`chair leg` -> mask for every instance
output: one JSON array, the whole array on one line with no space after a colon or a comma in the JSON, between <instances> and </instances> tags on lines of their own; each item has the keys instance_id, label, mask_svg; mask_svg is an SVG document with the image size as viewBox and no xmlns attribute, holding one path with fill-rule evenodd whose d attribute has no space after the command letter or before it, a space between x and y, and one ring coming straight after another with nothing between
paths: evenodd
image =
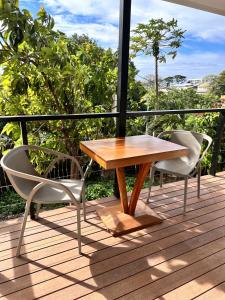
<instances>
[{"instance_id":1,"label":"chair leg","mask_svg":"<svg viewBox=\"0 0 225 300\"><path fill-rule=\"evenodd\" d=\"M188 180L188 177L185 177L184 188L184 209L183 213L185 216L186 212L186 208L187 196Z\"/></svg>"},{"instance_id":2,"label":"chair leg","mask_svg":"<svg viewBox=\"0 0 225 300\"><path fill-rule=\"evenodd\" d=\"M83 213L84 221L86 221L86 205L85 190L85 186L82 192L81 198L83 209Z\"/></svg>"},{"instance_id":3,"label":"chair leg","mask_svg":"<svg viewBox=\"0 0 225 300\"><path fill-rule=\"evenodd\" d=\"M162 188L163 182L163 172L160 172L160 188Z\"/></svg>"},{"instance_id":4,"label":"chair leg","mask_svg":"<svg viewBox=\"0 0 225 300\"><path fill-rule=\"evenodd\" d=\"M86 200L83 196L82 201L83 209L83 213L84 221L86 221Z\"/></svg>"},{"instance_id":5,"label":"chair leg","mask_svg":"<svg viewBox=\"0 0 225 300\"><path fill-rule=\"evenodd\" d=\"M200 198L200 190L201 176L201 167L199 164L197 176L198 183L196 184L198 184L197 197Z\"/></svg>"},{"instance_id":6,"label":"chair leg","mask_svg":"<svg viewBox=\"0 0 225 300\"><path fill-rule=\"evenodd\" d=\"M19 241L17 246L16 255L17 257L20 256L20 253L23 237L26 225L27 219L29 213L30 207L30 200L29 202L27 201L26 203L24 216L22 225L20 234Z\"/></svg>"},{"instance_id":7,"label":"chair leg","mask_svg":"<svg viewBox=\"0 0 225 300\"><path fill-rule=\"evenodd\" d=\"M147 203L149 203L151 191L151 188L154 182L154 175L155 171L154 167L152 167L150 172L149 179L149 187L148 196L146 202Z\"/></svg>"},{"instance_id":8,"label":"chair leg","mask_svg":"<svg viewBox=\"0 0 225 300\"><path fill-rule=\"evenodd\" d=\"M80 255L82 254L81 249L81 225L80 210L80 204L77 204L77 236L78 246L78 250Z\"/></svg>"},{"instance_id":9,"label":"chair leg","mask_svg":"<svg viewBox=\"0 0 225 300\"><path fill-rule=\"evenodd\" d=\"M38 203L36 206L36 219L38 219L39 214L41 206L42 205Z\"/></svg>"}]
</instances>

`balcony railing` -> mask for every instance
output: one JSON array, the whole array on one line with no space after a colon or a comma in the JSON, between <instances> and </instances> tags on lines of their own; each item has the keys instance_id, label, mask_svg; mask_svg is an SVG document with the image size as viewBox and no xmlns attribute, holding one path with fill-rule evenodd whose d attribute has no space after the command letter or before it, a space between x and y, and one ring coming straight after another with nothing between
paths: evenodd
<instances>
[{"instance_id":1,"label":"balcony railing","mask_svg":"<svg viewBox=\"0 0 225 300\"><path fill-rule=\"evenodd\" d=\"M210 172L211 175L215 175L217 171L218 167L218 159L221 149L221 145L223 137L225 122L225 109L221 108L214 108L210 109L196 109L174 110L169 110L147 111L126 111L126 119L132 119L142 117L160 116L171 115L184 115L193 114L197 115L206 113L209 114L219 114L217 128L214 128L216 132L215 136L212 136L213 140L212 157ZM113 113L109 112L110 113L82 114L74 114L66 115L62 114L54 115L28 115L6 116L1 116L0 121L5 123L12 122L16 122L20 124L21 133L22 139L22 144L28 144L28 123L37 121L39 122L43 121L66 120L78 120L97 119L116 118L118 123L120 114L118 111ZM1 183L2 187L8 185L7 180L5 180L5 183ZM5 178L5 174L3 174L3 178Z\"/></svg>"}]
</instances>

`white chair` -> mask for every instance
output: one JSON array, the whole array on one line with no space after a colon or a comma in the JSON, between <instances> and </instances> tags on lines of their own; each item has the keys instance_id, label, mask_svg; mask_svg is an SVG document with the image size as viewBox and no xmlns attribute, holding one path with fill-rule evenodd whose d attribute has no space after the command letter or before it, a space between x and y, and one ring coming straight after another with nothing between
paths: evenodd
<instances>
[{"instance_id":1,"label":"white chair","mask_svg":"<svg viewBox=\"0 0 225 300\"><path fill-rule=\"evenodd\" d=\"M188 156L186 156L174 159L160 161L155 163L152 168L150 174L149 192L148 194L147 203L149 203L150 195L151 191L151 187L154 181L154 177L155 171L160 171L160 187L162 187L163 175L164 173L169 174L173 174L179 177L183 177L185 181L184 184L184 215L186 212L187 192L188 182L188 178L193 177L197 172L197 179L198 183L197 196L200 197L200 187L201 167L201 163L210 146L212 142L212 138L205 134L193 132L182 130L173 130L169 131L165 131L159 134L159 138L167 137L170 141L183 146L187 147L189 150ZM202 145L205 140L206 144L204 151L202 151Z\"/></svg>"},{"instance_id":2,"label":"white chair","mask_svg":"<svg viewBox=\"0 0 225 300\"><path fill-rule=\"evenodd\" d=\"M45 148L37 146L27 145L23 146L17 147L8 152L1 160L1 166L8 176L11 183L16 192L26 201L25 212L16 253L16 256L19 256L26 223L30 208L31 202L36 203L38 208L36 214L37 218L41 204L68 203L76 205L77 209L77 237L79 254L81 254L81 236L80 213L80 204L83 203L83 209L84 219L86 219L85 204L85 199L84 195L85 191L85 186L84 184L87 173L91 165L92 161L91 160L84 174L79 163L74 157ZM47 178L49 173L54 169L56 164L60 161L66 161L66 160L70 161L70 169L75 166L80 176L80 179L73 179L69 178L63 179L51 179ZM34 166L30 161L30 152L37 151L46 155L50 155L52 159L43 176L39 175Z\"/></svg>"}]
</instances>

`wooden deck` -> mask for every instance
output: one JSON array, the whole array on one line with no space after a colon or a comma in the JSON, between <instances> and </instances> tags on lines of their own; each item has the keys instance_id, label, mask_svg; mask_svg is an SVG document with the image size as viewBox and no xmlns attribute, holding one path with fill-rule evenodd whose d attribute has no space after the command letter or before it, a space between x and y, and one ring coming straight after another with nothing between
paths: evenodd
<instances>
[{"instance_id":1,"label":"wooden deck","mask_svg":"<svg viewBox=\"0 0 225 300\"><path fill-rule=\"evenodd\" d=\"M115 238L105 231L104 226L96 216L95 211L96 207L110 205L116 201L112 198L103 199L89 203L88 214L88 222L82 224L83 244L84 256L79 256L77 251L75 215L74 209L70 207L40 213L39 222L29 221L25 233L25 245L23 249L21 258L15 258L15 250L19 234L21 218L0 223L0 293L1 299L49 299L60 300L67 299L159 299L163 300L208 299L225 299L225 171L216 177L208 176L202 177L201 198L196 198L196 180L190 180L188 192L188 212L184 218L182 214L183 198L183 183L179 182L165 185L162 189L154 188L150 205L165 219L163 223L119 238ZM143 190L141 196L144 200L147 190Z\"/></svg>"}]
</instances>

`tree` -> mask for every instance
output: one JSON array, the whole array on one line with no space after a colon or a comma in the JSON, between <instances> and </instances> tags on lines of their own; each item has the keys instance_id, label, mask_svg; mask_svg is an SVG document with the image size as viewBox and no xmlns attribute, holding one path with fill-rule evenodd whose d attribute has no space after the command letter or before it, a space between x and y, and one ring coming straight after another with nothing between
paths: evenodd
<instances>
[{"instance_id":1,"label":"tree","mask_svg":"<svg viewBox=\"0 0 225 300\"><path fill-rule=\"evenodd\" d=\"M174 77L172 76L170 76L163 79L164 83L165 81L166 87L170 87L170 85L174 83Z\"/></svg>"},{"instance_id":2,"label":"tree","mask_svg":"<svg viewBox=\"0 0 225 300\"><path fill-rule=\"evenodd\" d=\"M158 70L158 64L166 62L167 57L175 58L177 54L177 49L181 46L185 31L182 30L178 27L177 20L173 19L167 22L162 19L151 19L147 24L139 23L134 31L134 35L131 39L132 43L131 48L135 56L138 53L144 53L142 54L153 56L155 60L155 88L156 96L158 99L159 93L159 88L158 77L159 79Z\"/></svg>"},{"instance_id":3,"label":"tree","mask_svg":"<svg viewBox=\"0 0 225 300\"><path fill-rule=\"evenodd\" d=\"M165 83L166 87L170 87L172 83L173 84L175 83L179 84L184 83L186 80L186 76L180 75L176 75L174 76L170 76L163 79L163 83Z\"/></svg>"},{"instance_id":4,"label":"tree","mask_svg":"<svg viewBox=\"0 0 225 300\"><path fill-rule=\"evenodd\" d=\"M205 83L212 84L213 82L217 77L218 76L214 74L211 74L207 75L202 78L202 82Z\"/></svg>"},{"instance_id":5,"label":"tree","mask_svg":"<svg viewBox=\"0 0 225 300\"><path fill-rule=\"evenodd\" d=\"M2 82L3 87L0 92L0 113L9 115L26 114L62 114L85 113L111 111L112 97L116 92L117 72L117 55L110 49L105 50L89 39L81 39L68 38L65 34L54 29L54 20L42 7L35 20L27 9L21 10L13 5L10 14L3 10L0 13L1 28L0 33L0 64L3 69ZM29 124L29 141L66 151L73 155L77 155L79 148L79 140L82 139L99 137L105 133L107 135L113 132L112 120L89 120L85 121L57 121L42 125L41 130L35 129L33 124ZM4 130L9 134L14 135L14 139L19 139L17 125L7 124ZM36 123L37 128L42 124ZM64 141L59 144L59 140Z\"/></svg>"},{"instance_id":6,"label":"tree","mask_svg":"<svg viewBox=\"0 0 225 300\"><path fill-rule=\"evenodd\" d=\"M199 94L193 89L180 90L178 89L172 89L165 93L160 91L160 96L157 100L155 93L152 89L146 93L142 99L142 101L149 110L153 110L155 106L155 102L158 101L158 105L160 110L174 110L196 108L209 108L213 107L214 103L218 102L218 96L208 94L204 95ZM165 130L186 128L186 121L190 115L166 115L168 114L156 118L152 118L146 121L150 123L147 125L150 135L154 132L158 134L160 132Z\"/></svg>"},{"instance_id":7,"label":"tree","mask_svg":"<svg viewBox=\"0 0 225 300\"><path fill-rule=\"evenodd\" d=\"M186 76L180 75L175 75L174 78L176 83L180 84L185 82L186 80Z\"/></svg>"},{"instance_id":8,"label":"tree","mask_svg":"<svg viewBox=\"0 0 225 300\"><path fill-rule=\"evenodd\" d=\"M28 10L21 10L13 5L10 14L4 11L0 11L0 21L2 25L0 29L0 65L3 70L0 83L2 87L0 91L0 114L5 115L60 114L87 113L94 113L111 111L113 103L112 99L116 92L118 67L117 69L118 54L110 49L104 49L86 35L79 36L75 34L70 38L63 33L54 29L54 19L42 7L38 13L37 18L33 18ZM92 139L110 136L115 133L114 119L88 119L90 120L55 121L27 123L29 142L67 152L73 155L79 154L79 140ZM136 82L135 77L138 71L131 62L129 76L129 106L134 107L135 103L141 98L144 92L140 83ZM20 129L18 125L9 123L2 130L20 144Z\"/></svg>"},{"instance_id":9,"label":"tree","mask_svg":"<svg viewBox=\"0 0 225 300\"><path fill-rule=\"evenodd\" d=\"M20 0L0 0L0 9L3 10L7 11L7 12L11 11L11 10L14 6L18 7L19 1Z\"/></svg>"},{"instance_id":10,"label":"tree","mask_svg":"<svg viewBox=\"0 0 225 300\"><path fill-rule=\"evenodd\" d=\"M223 71L217 76L213 77L210 83L212 93L214 93L216 95L220 96L225 95L225 71Z\"/></svg>"}]
</instances>

